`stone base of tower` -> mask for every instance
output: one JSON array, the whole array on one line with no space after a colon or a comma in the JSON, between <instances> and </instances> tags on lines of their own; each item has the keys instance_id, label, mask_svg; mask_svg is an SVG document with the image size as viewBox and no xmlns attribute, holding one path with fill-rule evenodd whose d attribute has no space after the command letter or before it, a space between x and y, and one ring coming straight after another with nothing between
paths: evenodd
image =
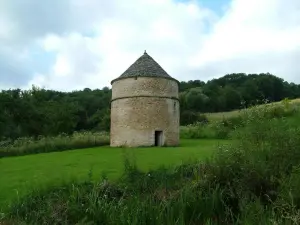
<instances>
[{"instance_id":1,"label":"stone base of tower","mask_svg":"<svg viewBox=\"0 0 300 225\"><path fill-rule=\"evenodd\" d=\"M147 146L179 146L179 104L177 99L156 97L136 97L132 98L122 98L111 102L111 128L110 130L111 146L117 147L122 146L132 147Z\"/></svg>"},{"instance_id":2,"label":"stone base of tower","mask_svg":"<svg viewBox=\"0 0 300 225\"><path fill-rule=\"evenodd\" d=\"M176 147L174 146L179 146L179 133L177 132L169 132L158 128L158 129L151 131L139 131L127 129L124 129L123 131L119 129L115 138L114 134L111 134L110 146L113 147L140 147L163 146L170 146Z\"/></svg>"}]
</instances>

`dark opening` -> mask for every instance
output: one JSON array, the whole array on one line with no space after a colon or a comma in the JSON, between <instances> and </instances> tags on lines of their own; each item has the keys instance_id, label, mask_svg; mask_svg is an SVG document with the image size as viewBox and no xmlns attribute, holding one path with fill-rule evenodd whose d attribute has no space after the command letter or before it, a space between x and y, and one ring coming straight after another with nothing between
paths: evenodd
<instances>
[{"instance_id":1,"label":"dark opening","mask_svg":"<svg viewBox=\"0 0 300 225\"><path fill-rule=\"evenodd\" d=\"M155 131L155 146L162 146L163 131L162 133L162 131Z\"/></svg>"}]
</instances>

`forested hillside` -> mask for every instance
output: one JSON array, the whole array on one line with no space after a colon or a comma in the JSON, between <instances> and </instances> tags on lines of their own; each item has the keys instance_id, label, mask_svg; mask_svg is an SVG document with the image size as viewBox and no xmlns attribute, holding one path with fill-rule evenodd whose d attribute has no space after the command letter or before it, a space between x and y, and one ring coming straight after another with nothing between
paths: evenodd
<instances>
[{"instance_id":1,"label":"forested hillside","mask_svg":"<svg viewBox=\"0 0 300 225\"><path fill-rule=\"evenodd\" d=\"M110 124L110 108L111 90L107 88L92 90L88 88L80 91L66 92L60 92L53 90L48 90L32 87L32 90L22 90L18 89L10 90L4 90L0 92L0 139L9 138L13 139L25 136L50 136L62 133L71 133L75 131L86 130L108 131ZM289 83L280 78L270 74L230 74L223 77L205 82L197 80L180 83L181 122L183 125L194 121L199 112L219 112L242 108L268 101L279 101L285 98L291 99L300 97L300 85Z\"/></svg>"}]
</instances>

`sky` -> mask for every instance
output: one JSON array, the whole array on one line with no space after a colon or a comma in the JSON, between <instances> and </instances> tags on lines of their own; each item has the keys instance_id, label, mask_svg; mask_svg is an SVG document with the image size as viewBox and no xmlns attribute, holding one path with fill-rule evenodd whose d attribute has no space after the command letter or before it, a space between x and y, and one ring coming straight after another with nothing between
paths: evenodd
<instances>
[{"instance_id":1,"label":"sky","mask_svg":"<svg viewBox=\"0 0 300 225\"><path fill-rule=\"evenodd\" d=\"M110 86L110 81L118 77L138 58L146 51L173 77L181 82L196 79L205 81L232 73L271 73L290 82L300 83L300 0L294 0L125 0L8 0L0 0L0 89L20 88L27 89L34 85L48 89L53 89L63 91L69 91L87 88L95 89Z\"/></svg>"}]
</instances>

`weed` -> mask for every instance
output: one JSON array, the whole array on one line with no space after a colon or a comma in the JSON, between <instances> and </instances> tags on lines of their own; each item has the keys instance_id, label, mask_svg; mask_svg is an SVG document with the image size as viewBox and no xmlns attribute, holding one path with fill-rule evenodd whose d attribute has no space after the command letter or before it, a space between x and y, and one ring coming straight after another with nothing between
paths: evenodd
<instances>
[{"instance_id":1,"label":"weed","mask_svg":"<svg viewBox=\"0 0 300 225\"><path fill-rule=\"evenodd\" d=\"M24 155L31 154L42 153L67 150L84 148L100 146L107 145L109 144L109 135L105 133L101 132L97 133L87 132L76 132L72 135L67 135L63 134L53 137L39 137L38 139L28 138L20 138L14 141L7 140L0 143L0 158L3 157Z\"/></svg>"}]
</instances>

